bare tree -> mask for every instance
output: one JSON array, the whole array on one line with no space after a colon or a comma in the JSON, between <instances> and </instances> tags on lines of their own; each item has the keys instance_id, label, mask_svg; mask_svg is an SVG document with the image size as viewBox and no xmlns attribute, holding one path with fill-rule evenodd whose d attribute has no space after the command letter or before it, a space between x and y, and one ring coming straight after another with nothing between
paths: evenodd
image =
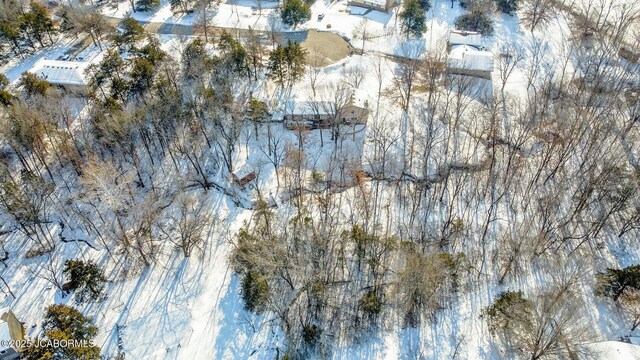
<instances>
[{"instance_id":1,"label":"bare tree","mask_svg":"<svg viewBox=\"0 0 640 360\"><path fill-rule=\"evenodd\" d=\"M313 96L316 97L317 93L318 86L322 80L324 72L323 69L323 63L326 56L321 48L317 46L313 46L307 55L307 68L306 75L313 93Z\"/></svg>"},{"instance_id":2,"label":"bare tree","mask_svg":"<svg viewBox=\"0 0 640 360\"><path fill-rule=\"evenodd\" d=\"M415 252L410 252L406 257L405 265L399 274L396 293L399 307L403 313L405 325L414 327L418 325L423 314L430 315L445 306L448 297L452 294L453 280L457 265L456 260L451 254L446 253L422 254Z\"/></svg>"},{"instance_id":3,"label":"bare tree","mask_svg":"<svg viewBox=\"0 0 640 360\"><path fill-rule=\"evenodd\" d=\"M179 201L178 216L175 220L179 239L178 244L182 250L185 257L190 257L194 248L200 248L204 243L205 229L211 225L210 218L206 211L206 207L204 201L200 201L193 195L188 195L184 194Z\"/></svg>"},{"instance_id":4,"label":"bare tree","mask_svg":"<svg viewBox=\"0 0 640 360\"><path fill-rule=\"evenodd\" d=\"M541 359L565 357L572 358L582 350L575 346L589 340L589 330L587 320L583 317L584 305L572 291L560 287L544 293L530 300L523 297L522 292L509 292L501 293L486 311L492 331L500 334L511 351L521 352L530 359Z\"/></svg>"},{"instance_id":5,"label":"bare tree","mask_svg":"<svg viewBox=\"0 0 640 360\"><path fill-rule=\"evenodd\" d=\"M64 283L62 279L62 273L59 264L58 258L48 254L44 262L36 265L34 269L29 269L30 272L35 276L41 279L45 280L55 287L61 293L63 297L67 294L64 288Z\"/></svg>"},{"instance_id":6,"label":"bare tree","mask_svg":"<svg viewBox=\"0 0 640 360\"><path fill-rule=\"evenodd\" d=\"M499 72L502 85L501 86L501 92L503 92L507 81L513 72L517 67L523 60L525 56L523 49L517 45L510 42L508 43L504 43L499 46L499 53L497 57L497 68Z\"/></svg>"},{"instance_id":7,"label":"bare tree","mask_svg":"<svg viewBox=\"0 0 640 360\"><path fill-rule=\"evenodd\" d=\"M65 16L68 23L72 26L70 30L77 35L80 33L88 33L90 36L94 44L102 48L101 40L103 36L113 31L114 30L105 17L93 10L86 7L65 7Z\"/></svg>"},{"instance_id":8,"label":"bare tree","mask_svg":"<svg viewBox=\"0 0 640 360\"><path fill-rule=\"evenodd\" d=\"M360 62L352 66L343 68L342 75L346 80L354 89L358 89L361 83L364 79L367 74L366 63Z\"/></svg>"},{"instance_id":9,"label":"bare tree","mask_svg":"<svg viewBox=\"0 0 640 360\"><path fill-rule=\"evenodd\" d=\"M195 6L196 17L194 21L193 27L195 32L200 32L204 35L205 43L208 43L211 36L213 36L213 30L211 24L212 19L215 17L215 13L220 2L216 0L198 0Z\"/></svg>"},{"instance_id":10,"label":"bare tree","mask_svg":"<svg viewBox=\"0 0 640 360\"><path fill-rule=\"evenodd\" d=\"M640 324L640 291L636 290L628 290L623 293L618 299L619 304L631 320L631 326L630 331L634 331Z\"/></svg>"},{"instance_id":11,"label":"bare tree","mask_svg":"<svg viewBox=\"0 0 640 360\"><path fill-rule=\"evenodd\" d=\"M527 0L523 7L522 13L521 17L524 23L529 26L531 32L537 27L546 23L550 21L554 14L553 4L552 0Z\"/></svg>"},{"instance_id":12,"label":"bare tree","mask_svg":"<svg viewBox=\"0 0 640 360\"><path fill-rule=\"evenodd\" d=\"M352 33L352 37L358 40L362 40L361 51L363 54L365 50L365 43L369 40L375 37L375 36L371 31L369 27L369 21L366 17L353 28Z\"/></svg>"}]
</instances>

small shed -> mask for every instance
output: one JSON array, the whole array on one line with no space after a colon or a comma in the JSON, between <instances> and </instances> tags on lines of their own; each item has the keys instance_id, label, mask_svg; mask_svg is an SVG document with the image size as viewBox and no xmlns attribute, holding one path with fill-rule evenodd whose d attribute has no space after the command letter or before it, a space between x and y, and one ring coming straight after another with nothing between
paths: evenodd
<instances>
[{"instance_id":1,"label":"small shed","mask_svg":"<svg viewBox=\"0 0 640 360\"><path fill-rule=\"evenodd\" d=\"M232 174L233 179L234 183L235 183L241 187L243 187L252 181L256 178L256 174L255 172L251 172L248 174L240 178L235 174Z\"/></svg>"}]
</instances>

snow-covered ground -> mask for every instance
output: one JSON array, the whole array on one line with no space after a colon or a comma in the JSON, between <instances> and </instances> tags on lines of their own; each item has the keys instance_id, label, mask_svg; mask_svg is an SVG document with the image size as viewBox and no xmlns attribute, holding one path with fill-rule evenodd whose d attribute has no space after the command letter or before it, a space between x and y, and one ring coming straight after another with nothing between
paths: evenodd
<instances>
[{"instance_id":1,"label":"snow-covered ground","mask_svg":"<svg viewBox=\"0 0 640 360\"><path fill-rule=\"evenodd\" d=\"M83 312L94 318L100 330L97 341L106 355L113 356L118 352L118 335L122 337L127 359L273 359L287 347L282 333L269 315L255 316L244 309L237 278L229 267L228 256L232 248L231 240L238 230L251 216L251 211L238 207L223 193L197 190L195 194L205 201L214 222L208 232L203 252L185 259L179 251L165 252L159 262L139 275L110 283L106 301L83 306ZM442 310L433 322L414 329L397 328L358 344L341 344L332 357L339 359L441 359L455 357L465 359L488 359L509 358L492 345L485 320L480 317L483 308L490 304L497 292L518 286L526 291L537 288L541 282L539 270L544 264L528 264L533 271L507 286L491 285L466 288L450 307ZM321 70L320 77L325 84L344 78L345 71L354 66L364 66L368 71L358 89L368 97L371 108L375 107L378 84L372 70L377 60L376 52L406 56L420 56L442 42L455 19L463 11L456 5L452 10L450 1L436 0L428 14L428 31L422 40L408 40L398 32L395 9L390 15L374 11L362 16L363 11L339 1L330 4L319 2L312 7L314 17L300 29L330 30L351 38L353 46L360 47L360 42L353 39L354 28L365 25L371 33L380 35L365 41L365 56L352 56ZM505 91L517 98L526 91L525 75L528 52L539 46L545 48L547 67L563 66L557 60L567 56L570 27L565 15L559 14L546 26L532 33L522 28L515 17L495 15L495 36L485 39L485 46L497 54L506 43L525 50L525 59L506 83ZM10 306L20 319L25 319L29 336L35 336L46 304L70 301L60 298L46 280L36 277L38 259L26 260L17 255L25 252L25 242L10 234L8 251L12 255L3 274L16 294L17 300L6 295L0 306ZM640 358L637 346L612 341L630 332L623 316L597 300L588 299L590 312L583 316L594 324L593 335L601 342L589 345L603 359L629 359ZM263 2L262 14L258 14L253 2L243 1L235 4L222 3L212 22L217 26L268 30L274 25L287 32L278 22L273 3ZM278 203L280 200L271 166L257 144L248 133L244 138L247 144L237 151L236 169L248 168L265 175L259 178L258 186ZM332 149L329 130L324 130L322 140L319 131L310 132L305 140L309 156L305 164L309 170L330 168ZM18 59L0 69L14 82L40 58L57 58L68 51L73 40L62 39L55 45L23 59ZM640 262L640 253L636 246L621 240L597 261L624 266ZM91 250L77 242L60 246L52 257L63 259L73 258L92 259L106 265L109 260L103 249ZM144 21L191 25L195 15L173 17L167 2L163 1L160 10L150 13L131 13L134 18ZM346 143L344 151L353 155L353 159L368 158L370 149L359 150L370 134L365 131ZM370 119L370 127L397 117L398 105L384 99L380 103L380 116ZM479 161L485 153L474 151L472 136L462 134L459 140L469 152L456 155L467 160ZM391 87L397 63L383 58L382 88ZM164 49L175 55L184 45L177 36L159 35ZM294 87L288 97L306 100L314 96L306 79ZM253 95L275 106L284 94L276 94L266 86ZM296 145L299 140L294 132L285 131L280 125L273 125L285 144ZM117 9L104 9L105 15L121 18L130 12L129 2L121 2ZM97 59L99 50L92 44L80 55L86 59ZM468 128L474 128L474 119L466 119ZM494 88L499 86L499 78L494 74ZM323 21L316 21L319 13L325 14ZM344 196L353 197L353 190L347 190ZM56 265L62 267L62 259Z\"/></svg>"}]
</instances>

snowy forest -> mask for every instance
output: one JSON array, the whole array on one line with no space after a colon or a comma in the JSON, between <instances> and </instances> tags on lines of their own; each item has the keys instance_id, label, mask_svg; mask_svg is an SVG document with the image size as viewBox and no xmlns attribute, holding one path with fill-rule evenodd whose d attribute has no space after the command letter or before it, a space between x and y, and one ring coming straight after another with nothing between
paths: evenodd
<instances>
[{"instance_id":1,"label":"snowy forest","mask_svg":"<svg viewBox=\"0 0 640 360\"><path fill-rule=\"evenodd\" d=\"M227 24L217 19L239 17L242 2L126 0L109 11L109 2L0 0L0 307L9 308L23 324L24 339L90 340L92 345L62 348L30 346L15 349L26 359L572 359L612 359L611 341L640 359L640 281L640 3L621 0L406 0L393 6L384 27L363 15L336 31L349 45L349 54L331 64L328 46L310 46L311 24L357 16L330 12L330 4L345 2L287 0L277 7L266 0L250 1L248 18L264 18L264 28ZM489 79L451 72L449 28L482 34L484 50L494 57ZM79 66L82 87L61 86L29 69L41 58L69 61L67 53L88 64ZM306 116L322 125L286 121L292 102L312 104ZM159 8L183 19L166 32L152 29ZM349 122L344 114L358 99L364 99L366 122ZM294 39L303 30L307 43Z\"/></svg>"}]
</instances>

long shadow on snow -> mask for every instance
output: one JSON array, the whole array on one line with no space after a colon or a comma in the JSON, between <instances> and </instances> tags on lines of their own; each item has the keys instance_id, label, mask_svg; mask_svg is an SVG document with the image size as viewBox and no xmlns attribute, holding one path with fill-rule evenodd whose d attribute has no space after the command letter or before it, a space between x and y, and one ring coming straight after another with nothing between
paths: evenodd
<instances>
[{"instance_id":1,"label":"long shadow on snow","mask_svg":"<svg viewBox=\"0 0 640 360\"><path fill-rule=\"evenodd\" d=\"M261 331L257 331L246 319L254 319L262 323L262 319L256 319L256 315L248 313L244 308L244 302L240 296L240 288L237 275L232 275L224 297L220 301L218 308L222 315L219 323L220 329L214 346L215 350L215 359L221 359L225 358L236 359L246 359L256 354L265 344L265 339L259 338ZM257 355L258 358L274 358L274 356L268 356L265 352ZM265 350L274 350L272 349L262 349Z\"/></svg>"}]
</instances>

